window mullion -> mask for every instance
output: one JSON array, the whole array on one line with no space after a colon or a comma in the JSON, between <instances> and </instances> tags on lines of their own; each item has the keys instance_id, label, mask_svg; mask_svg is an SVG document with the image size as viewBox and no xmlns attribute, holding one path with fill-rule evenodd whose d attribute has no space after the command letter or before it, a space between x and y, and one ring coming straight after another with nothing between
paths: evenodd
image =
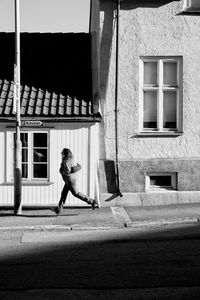
<instances>
[{"instance_id":1,"label":"window mullion","mask_svg":"<svg viewBox=\"0 0 200 300\"><path fill-rule=\"evenodd\" d=\"M158 64L159 68L158 73L158 78L159 82L158 83L159 87L158 96L158 103L157 108L158 106L158 113L157 111L158 117L158 129L159 131L163 129L163 61L161 60L160 59Z\"/></svg>"},{"instance_id":2,"label":"window mullion","mask_svg":"<svg viewBox=\"0 0 200 300\"><path fill-rule=\"evenodd\" d=\"M181 112L180 105L180 65L178 59L177 62L177 84L178 88L177 86L176 101L176 127L179 131L180 129L180 110Z\"/></svg>"},{"instance_id":3,"label":"window mullion","mask_svg":"<svg viewBox=\"0 0 200 300\"><path fill-rule=\"evenodd\" d=\"M8 182L12 180L14 180L14 133L12 132L8 132L7 130L6 135L6 149L7 147L6 156L6 162L7 160L6 169L6 179Z\"/></svg>"},{"instance_id":4,"label":"window mullion","mask_svg":"<svg viewBox=\"0 0 200 300\"><path fill-rule=\"evenodd\" d=\"M143 127L143 118L144 120L143 109L144 93L143 87L144 83L143 84L144 72L144 61L140 61L140 65L141 75L139 79L140 89L140 96L139 94L140 100L140 106L139 123L139 131L141 131Z\"/></svg>"},{"instance_id":5,"label":"window mullion","mask_svg":"<svg viewBox=\"0 0 200 300\"><path fill-rule=\"evenodd\" d=\"M30 131L28 134L28 177L30 181L32 178L32 134Z\"/></svg>"},{"instance_id":6,"label":"window mullion","mask_svg":"<svg viewBox=\"0 0 200 300\"><path fill-rule=\"evenodd\" d=\"M47 162L51 161L50 160L50 154L49 139L49 135L47 135ZM50 178L50 174L49 165L51 165L47 163L47 174L48 178Z\"/></svg>"}]
</instances>

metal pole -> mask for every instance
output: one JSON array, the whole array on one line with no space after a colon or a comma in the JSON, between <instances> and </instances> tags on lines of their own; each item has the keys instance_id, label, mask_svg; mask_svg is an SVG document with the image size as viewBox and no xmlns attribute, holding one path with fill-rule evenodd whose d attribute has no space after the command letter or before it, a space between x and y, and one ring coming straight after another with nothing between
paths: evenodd
<instances>
[{"instance_id":1,"label":"metal pole","mask_svg":"<svg viewBox=\"0 0 200 300\"><path fill-rule=\"evenodd\" d=\"M21 151L20 128L20 93L20 4L19 0L15 0L15 55L14 78L14 87L15 85L14 92L15 90L14 96L14 100L16 111L16 128L14 154L14 213L18 215L22 213L21 192L21 180L22 182L21 175Z\"/></svg>"},{"instance_id":2,"label":"metal pole","mask_svg":"<svg viewBox=\"0 0 200 300\"><path fill-rule=\"evenodd\" d=\"M119 70L119 18L120 4L120 0L117 0L117 14L116 19L117 17L116 26L116 66L115 85L115 149L116 157L115 161L116 167L116 178L117 192L121 197L123 196L120 190L119 175L118 150L118 110L119 112L118 105L118 94Z\"/></svg>"}]
</instances>

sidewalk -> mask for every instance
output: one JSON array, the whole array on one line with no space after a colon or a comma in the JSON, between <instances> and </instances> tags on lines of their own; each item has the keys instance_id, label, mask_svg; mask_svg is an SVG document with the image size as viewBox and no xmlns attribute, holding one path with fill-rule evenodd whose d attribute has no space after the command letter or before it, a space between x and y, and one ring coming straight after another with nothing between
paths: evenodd
<instances>
[{"instance_id":1,"label":"sidewalk","mask_svg":"<svg viewBox=\"0 0 200 300\"><path fill-rule=\"evenodd\" d=\"M123 228L138 227L164 226L170 224L177 224L193 223L200 224L200 204L180 204L178 205L140 207L105 207L93 210L90 208L65 208L61 215L56 215L52 210L47 208L43 209L23 209L22 215L14 215L13 210L9 209L8 210L2 209L0 211L0 230L78 230L90 230Z\"/></svg>"}]
</instances>

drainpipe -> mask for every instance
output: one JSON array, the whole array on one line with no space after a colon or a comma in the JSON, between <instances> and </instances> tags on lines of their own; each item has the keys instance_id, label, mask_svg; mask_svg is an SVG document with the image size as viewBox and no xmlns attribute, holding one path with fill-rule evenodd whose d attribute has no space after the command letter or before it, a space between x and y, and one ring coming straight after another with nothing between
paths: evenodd
<instances>
[{"instance_id":1,"label":"drainpipe","mask_svg":"<svg viewBox=\"0 0 200 300\"><path fill-rule=\"evenodd\" d=\"M117 5L116 24L116 65L115 84L115 127L115 162L116 174L116 178L117 194L121 197L123 196L120 190L119 173L118 151L118 110L119 112L118 105L118 100L119 74L119 18L120 4L121 0L117 0Z\"/></svg>"}]
</instances>

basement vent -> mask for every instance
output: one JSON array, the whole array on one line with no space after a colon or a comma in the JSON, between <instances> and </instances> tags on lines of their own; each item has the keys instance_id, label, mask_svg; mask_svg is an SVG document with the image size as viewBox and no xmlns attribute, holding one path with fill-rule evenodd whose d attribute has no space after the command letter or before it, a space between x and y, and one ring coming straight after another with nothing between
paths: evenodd
<instances>
[{"instance_id":1,"label":"basement vent","mask_svg":"<svg viewBox=\"0 0 200 300\"><path fill-rule=\"evenodd\" d=\"M183 10L187 12L200 12L200 0L185 0L184 3L184 8Z\"/></svg>"},{"instance_id":2,"label":"basement vent","mask_svg":"<svg viewBox=\"0 0 200 300\"><path fill-rule=\"evenodd\" d=\"M146 188L151 190L160 189L172 190L176 190L177 184L177 177L176 173L147 173L146 176Z\"/></svg>"}]
</instances>

